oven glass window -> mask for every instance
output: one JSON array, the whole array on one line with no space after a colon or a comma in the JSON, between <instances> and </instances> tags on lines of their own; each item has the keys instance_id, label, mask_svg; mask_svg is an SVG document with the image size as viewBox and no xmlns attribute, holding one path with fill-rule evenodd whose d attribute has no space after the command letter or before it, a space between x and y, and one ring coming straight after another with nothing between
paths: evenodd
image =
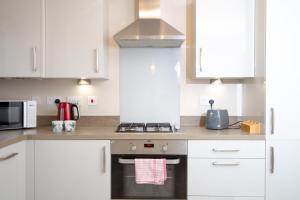
<instances>
[{"instance_id":1,"label":"oven glass window","mask_svg":"<svg viewBox=\"0 0 300 200\"><path fill-rule=\"evenodd\" d=\"M126 200L155 199L159 199L180 200L178 199L187 200L187 157L181 155L175 156L139 155L132 156L126 155L118 155L114 154L116 155L112 155L112 183L111 187L112 197L113 200L128 199ZM118 162L119 158L127 159L144 158L158 158L175 159L179 159L181 163L174 165L167 165L167 179L164 185L156 185L136 184L135 177L135 168L134 164L121 164Z\"/></svg>"},{"instance_id":2,"label":"oven glass window","mask_svg":"<svg viewBox=\"0 0 300 200\"><path fill-rule=\"evenodd\" d=\"M0 102L0 129L9 129L22 128L23 126L23 102Z\"/></svg>"}]
</instances>

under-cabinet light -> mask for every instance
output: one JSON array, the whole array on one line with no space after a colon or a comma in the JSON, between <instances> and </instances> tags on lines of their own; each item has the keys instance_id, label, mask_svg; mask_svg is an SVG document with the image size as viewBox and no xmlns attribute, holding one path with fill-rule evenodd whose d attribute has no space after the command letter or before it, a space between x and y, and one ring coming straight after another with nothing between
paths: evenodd
<instances>
[{"instance_id":1,"label":"under-cabinet light","mask_svg":"<svg viewBox=\"0 0 300 200\"><path fill-rule=\"evenodd\" d=\"M78 85L91 85L91 80L89 79L82 78L78 80Z\"/></svg>"},{"instance_id":2,"label":"under-cabinet light","mask_svg":"<svg viewBox=\"0 0 300 200\"><path fill-rule=\"evenodd\" d=\"M212 79L210 80L210 84L215 85L219 85L223 84L223 82L221 78L215 78L217 79Z\"/></svg>"}]
</instances>

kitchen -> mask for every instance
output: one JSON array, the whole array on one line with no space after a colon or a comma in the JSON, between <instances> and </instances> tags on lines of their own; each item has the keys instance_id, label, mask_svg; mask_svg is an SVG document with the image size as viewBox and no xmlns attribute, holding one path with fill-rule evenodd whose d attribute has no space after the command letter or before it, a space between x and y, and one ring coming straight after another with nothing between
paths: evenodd
<instances>
[{"instance_id":1,"label":"kitchen","mask_svg":"<svg viewBox=\"0 0 300 200\"><path fill-rule=\"evenodd\" d=\"M138 4L133 0L91 0L85 1L25 0L0 0L0 35L6 36L0 39L0 101L17 100L34 100L37 105L37 127L23 130L4 130L0 132L0 200L101 199L178 199L201 200L259 200L300 199L300 194L296 187L300 181L299 164L296 158L299 147L299 135L291 129L297 122L296 112L299 108L299 71L296 51L299 41L299 28L295 25L299 16L297 9L300 5L297 1L261 0L160 0L160 17L185 36L185 42L178 48L120 48L115 36L138 18ZM239 121L249 120L260 122L261 130L254 134L249 134L238 129L212 130L205 129L205 115L211 99L215 100L212 110L227 109L229 114L227 126ZM150 158L166 161L167 176L164 185L146 184L136 184L134 167L138 158ZM53 133L51 126L57 115L56 98L79 105L80 118L76 123L76 131L69 133ZM139 126L121 127L131 133L116 132L120 124L126 122L144 123L138 133L131 132ZM150 126L158 123L171 122L169 126ZM150 42L150 47L157 42ZM147 0L152 3L157 1Z\"/></svg>"}]
</instances>

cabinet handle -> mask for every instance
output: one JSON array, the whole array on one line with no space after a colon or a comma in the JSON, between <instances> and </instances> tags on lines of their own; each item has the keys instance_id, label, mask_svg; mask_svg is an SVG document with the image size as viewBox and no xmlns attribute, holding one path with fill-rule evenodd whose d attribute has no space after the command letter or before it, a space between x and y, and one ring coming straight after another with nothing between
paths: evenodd
<instances>
[{"instance_id":1,"label":"cabinet handle","mask_svg":"<svg viewBox=\"0 0 300 200\"><path fill-rule=\"evenodd\" d=\"M213 148L212 151L215 152L240 152L240 150L238 149L219 149Z\"/></svg>"},{"instance_id":2,"label":"cabinet handle","mask_svg":"<svg viewBox=\"0 0 300 200\"><path fill-rule=\"evenodd\" d=\"M270 173L273 174L274 174L274 168L275 160L274 151L274 147L271 146L270 149Z\"/></svg>"},{"instance_id":3,"label":"cabinet handle","mask_svg":"<svg viewBox=\"0 0 300 200\"><path fill-rule=\"evenodd\" d=\"M5 157L0 157L0 161L5 161L10 159L18 155L18 153L13 153Z\"/></svg>"},{"instance_id":4,"label":"cabinet handle","mask_svg":"<svg viewBox=\"0 0 300 200\"><path fill-rule=\"evenodd\" d=\"M106 173L106 148L105 145L102 149L102 173Z\"/></svg>"},{"instance_id":5,"label":"cabinet handle","mask_svg":"<svg viewBox=\"0 0 300 200\"><path fill-rule=\"evenodd\" d=\"M274 130L275 122L275 115L274 108L271 108L271 114L270 112L271 116L271 125L270 123L271 127L270 129L272 129L270 131L272 136L274 134L275 128Z\"/></svg>"},{"instance_id":6,"label":"cabinet handle","mask_svg":"<svg viewBox=\"0 0 300 200\"><path fill-rule=\"evenodd\" d=\"M36 47L34 47L32 48L33 62L33 72L36 72L37 70L37 58L36 51Z\"/></svg>"},{"instance_id":7,"label":"cabinet handle","mask_svg":"<svg viewBox=\"0 0 300 200\"><path fill-rule=\"evenodd\" d=\"M202 58L203 48L200 48L199 51L199 64L200 72L203 72L202 63Z\"/></svg>"},{"instance_id":8,"label":"cabinet handle","mask_svg":"<svg viewBox=\"0 0 300 200\"><path fill-rule=\"evenodd\" d=\"M212 165L215 166L238 166L241 164L238 162L212 162Z\"/></svg>"},{"instance_id":9,"label":"cabinet handle","mask_svg":"<svg viewBox=\"0 0 300 200\"><path fill-rule=\"evenodd\" d=\"M96 56L94 57L96 58L95 62L96 64L95 63L96 67L95 70L97 74L99 71L99 48L96 48L95 51Z\"/></svg>"}]
</instances>

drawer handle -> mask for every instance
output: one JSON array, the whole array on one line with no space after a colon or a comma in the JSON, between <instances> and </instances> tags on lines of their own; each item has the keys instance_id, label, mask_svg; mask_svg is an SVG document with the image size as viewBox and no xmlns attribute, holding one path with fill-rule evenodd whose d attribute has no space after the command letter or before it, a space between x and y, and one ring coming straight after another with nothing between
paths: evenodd
<instances>
[{"instance_id":1,"label":"drawer handle","mask_svg":"<svg viewBox=\"0 0 300 200\"><path fill-rule=\"evenodd\" d=\"M13 153L5 157L0 157L0 161L5 161L10 159L18 155L18 153Z\"/></svg>"},{"instance_id":2,"label":"drawer handle","mask_svg":"<svg viewBox=\"0 0 300 200\"><path fill-rule=\"evenodd\" d=\"M275 123L275 113L274 108L271 108L271 115L270 113L271 117L270 123L271 121L270 128L271 130L270 131L272 136L275 132L275 127L274 129Z\"/></svg>"},{"instance_id":3,"label":"drawer handle","mask_svg":"<svg viewBox=\"0 0 300 200\"><path fill-rule=\"evenodd\" d=\"M212 151L215 152L228 152L226 153L231 152L240 152L240 150L238 149L219 149L213 148Z\"/></svg>"},{"instance_id":4,"label":"drawer handle","mask_svg":"<svg viewBox=\"0 0 300 200\"><path fill-rule=\"evenodd\" d=\"M36 47L34 47L32 48L33 62L33 70L32 68L33 72L37 72L37 60Z\"/></svg>"},{"instance_id":5,"label":"drawer handle","mask_svg":"<svg viewBox=\"0 0 300 200\"><path fill-rule=\"evenodd\" d=\"M238 162L212 162L212 165L215 166L238 166L241 164Z\"/></svg>"},{"instance_id":6,"label":"drawer handle","mask_svg":"<svg viewBox=\"0 0 300 200\"><path fill-rule=\"evenodd\" d=\"M95 50L96 58L95 56L96 59L95 61L96 65L95 63L96 67L95 72L98 73L99 73L99 48L96 48Z\"/></svg>"},{"instance_id":7,"label":"drawer handle","mask_svg":"<svg viewBox=\"0 0 300 200\"><path fill-rule=\"evenodd\" d=\"M199 53L199 64L200 72L203 72L202 61L203 48L200 48Z\"/></svg>"},{"instance_id":8,"label":"drawer handle","mask_svg":"<svg viewBox=\"0 0 300 200\"><path fill-rule=\"evenodd\" d=\"M274 171L275 158L274 151L274 147L270 147L270 153L271 151L270 160L270 173L273 174L274 174L275 170Z\"/></svg>"},{"instance_id":9,"label":"drawer handle","mask_svg":"<svg viewBox=\"0 0 300 200\"><path fill-rule=\"evenodd\" d=\"M105 145L102 149L102 160L103 158L102 163L102 173L105 174L106 172L106 148Z\"/></svg>"}]
</instances>

